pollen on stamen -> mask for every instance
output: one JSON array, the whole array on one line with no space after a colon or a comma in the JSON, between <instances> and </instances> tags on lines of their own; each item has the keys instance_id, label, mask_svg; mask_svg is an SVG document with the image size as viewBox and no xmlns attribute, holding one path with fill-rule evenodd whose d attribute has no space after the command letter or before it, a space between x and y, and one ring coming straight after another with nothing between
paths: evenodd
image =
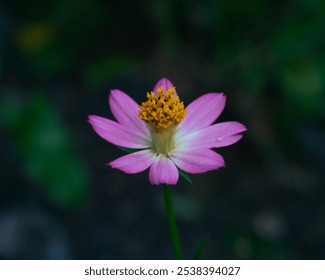
<instances>
[{"instance_id":1,"label":"pollen on stamen","mask_svg":"<svg viewBox=\"0 0 325 280\"><path fill-rule=\"evenodd\" d=\"M184 103L180 101L179 97L175 95L175 88L171 87L165 91L163 86L160 86L157 90L157 95L153 92L148 92L146 96L148 100L139 105L140 110L138 114L138 117L148 123L153 125L153 127L157 129L166 128L170 127L172 125L176 125L181 122L184 118L187 112L184 106Z\"/></svg>"}]
</instances>

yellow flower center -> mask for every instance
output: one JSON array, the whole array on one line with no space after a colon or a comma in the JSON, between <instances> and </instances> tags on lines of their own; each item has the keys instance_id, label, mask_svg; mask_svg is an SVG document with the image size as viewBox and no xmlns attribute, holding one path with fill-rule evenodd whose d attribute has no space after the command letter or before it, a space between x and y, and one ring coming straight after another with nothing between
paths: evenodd
<instances>
[{"instance_id":1,"label":"yellow flower center","mask_svg":"<svg viewBox=\"0 0 325 280\"><path fill-rule=\"evenodd\" d=\"M140 110L138 114L138 117L146 122L151 134L153 147L152 148L156 153L166 155L175 148L174 136L177 126L184 118L187 112L184 107L184 103L180 101L178 96L174 96L175 92L175 88L171 87L165 91L163 85L157 89L157 95L153 92L147 93L147 101L139 105Z\"/></svg>"},{"instance_id":2,"label":"yellow flower center","mask_svg":"<svg viewBox=\"0 0 325 280\"><path fill-rule=\"evenodd\" d=\"M181 122L184 118L188 110L185 110L183 102L181 102L178 96L174 96L175 92L175 88L171 87L166 91L164 91L164 87L162 86L157 89L157 95L153 92L147 93L147 101L141 103L143 104L139 106L140 110L137 116L146 122L152 124L153 127L157 129L164 129L177 124Z\"/></svg>"}]
</instances>

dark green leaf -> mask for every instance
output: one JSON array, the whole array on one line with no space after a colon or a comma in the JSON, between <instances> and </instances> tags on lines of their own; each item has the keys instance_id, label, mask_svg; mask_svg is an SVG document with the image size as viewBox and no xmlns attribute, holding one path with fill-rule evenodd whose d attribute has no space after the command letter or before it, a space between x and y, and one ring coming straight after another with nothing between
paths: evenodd
<instances>
[{"instance_id":1,"label":"dark green leaf","mask_svg":"<svg viewBox=\"0 0 325 280\"><path fill-rule=\"evenodd\" d=\"M188 182L192 185L194 185L189 175L190 174L188 174L183 171L179 169L178 170L180 175Z\"/></svg>"},{"instance_id":2,"label":"dark green leaf","mask_svg":"<svg viewBox=\"0 0 325 280\"><path fill-rule=\"evenodd\" d=\"M118 148L128 153L133 153L139 151L138 149L134 149L122 147L118 146Z\"/></svg>"},{"instance_id":3,"label":"dark green leaf","mask_svg":"<svg viewBox=\"0 0 325 280\"><path fill-rule=\"evenodd\" d=\"M117 56L112 56L114 57L101 58L99 62L95 62L86 69L84 74L86 83L90 86L95 87L105 85L108 81L112 81L134 71L137 65L137 61L133 57Z\"/></svg>"},{"instance_id":4,"label":"dark green leaf","mask_svg":"<svg viewBox=\"0 0 325 280\"><path fill-rule=\"evenodd\" d=\"M210 238L210 235L207 235L200 243L196 250L194 255L192 259L196 259L194 260L200 259L201 256L205 249Z\"/></svg>"}]
</instances>

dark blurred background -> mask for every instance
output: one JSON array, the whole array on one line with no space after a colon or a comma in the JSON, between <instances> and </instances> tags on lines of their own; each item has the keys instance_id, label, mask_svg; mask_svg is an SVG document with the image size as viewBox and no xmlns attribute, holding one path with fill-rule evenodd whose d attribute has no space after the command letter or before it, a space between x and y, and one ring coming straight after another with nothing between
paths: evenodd
<instances>
[{"instance_id":1,"label":"dark blurred background","mask_svg":"<svg viewBox=\"0 0 325 280\"><path fill-rule=\"evenodd\" d=\"M186 257L190 258L202 238L209 234L210 239L202 259L325 259L325 109L325 43L325 2L320 0L275 1L267 0L194 1L190 0L123 1L86 0L16 1L2 0L0 6L0 141L1 167L0 224L0 259L174 259L164 208L162 188L148 184L148 172L129 176L104 164L126 153L97 136L87 122L87 115L92 114L112 118L107 102L109 89L120 88L140 103L161 77L168 77L174 84L186 104L208 91L224 92L227 97L227 106L219 121L237 120L249 128L243 139L235 145L217 150L224 156L227 167L214 172L192 176L194 187L182 178L174 189L175 208Z\"/></svg>"}]
</instances>

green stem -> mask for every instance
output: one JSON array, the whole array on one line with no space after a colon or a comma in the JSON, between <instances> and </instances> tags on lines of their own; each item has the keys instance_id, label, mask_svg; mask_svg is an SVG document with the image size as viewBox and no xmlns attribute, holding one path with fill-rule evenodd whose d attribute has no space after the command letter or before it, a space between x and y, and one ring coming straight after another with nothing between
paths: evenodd
<instances>
[{"instance_id":1,"label":"green stem","mask_svg":"<svg viewBox=\"0 0 325 280\"><path fill-rule=\"evenodd\" d=\"M164 192L165 204L167 212L168 219L173 245L177 259L184 259L184 256L182 250L178 231L174 212L173 205L172 194L171 187L167 185L165 186L164 187Z\"/></svg>"}]
</instances>

